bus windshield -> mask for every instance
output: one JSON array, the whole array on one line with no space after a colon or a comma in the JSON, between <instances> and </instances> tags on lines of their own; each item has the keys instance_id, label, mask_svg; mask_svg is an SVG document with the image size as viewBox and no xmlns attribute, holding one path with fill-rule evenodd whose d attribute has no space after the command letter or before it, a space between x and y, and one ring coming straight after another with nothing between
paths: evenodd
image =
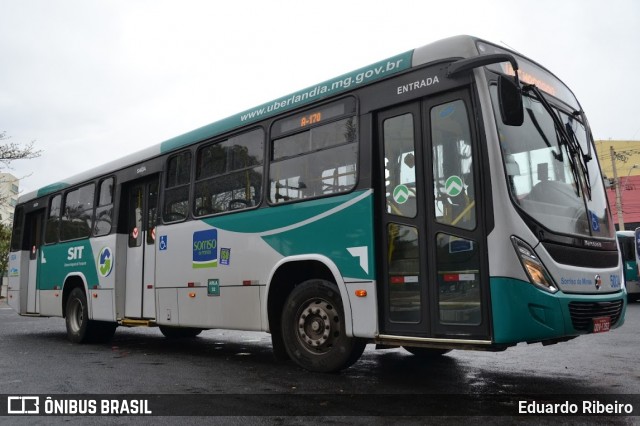
<instances>
[{"instance_id":1,"label":"bus windshield","mask_svg":"<svg viewBox=\"0 0 640 426\"><path fill-rule=\"evenodd\" d=\"M546 228L554 232L579 236L613 238L613 228L610 218L605 190L592 143L584 124L574 115L552 106L549 110L538 97L527 93L523 98L525 112L523 126L508 126L503 124L501 118L496 119L505 169L512 199L526 214ZM576 144L573 149L560 135L557 118ZM496 86L491 86L491 94L496 117L500 117ZM556 123L552 114L556 115Z\"/></svg>"}]
</instances>

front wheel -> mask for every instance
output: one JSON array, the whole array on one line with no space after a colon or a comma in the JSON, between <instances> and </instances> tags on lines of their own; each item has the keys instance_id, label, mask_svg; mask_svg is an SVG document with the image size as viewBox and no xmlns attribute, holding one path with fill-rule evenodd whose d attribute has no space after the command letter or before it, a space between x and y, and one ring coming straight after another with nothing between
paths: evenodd
<instances>
[{"instance_id":1,"label":"front wheel","mask_svg":"<svg viewBox=\"0 0 640 426\"><path fill-rule=\"evenodd\" d=\"M347 367L356 362L363 352L366 345L365 341L347 336L345 330L345 317L342 306L342 301L336 285L324 280L308 280L295 287L288 298L282 316L282 336L288 355L300 366L308 370L316 372L334 372Z\"/></svg>"}]
</instances>

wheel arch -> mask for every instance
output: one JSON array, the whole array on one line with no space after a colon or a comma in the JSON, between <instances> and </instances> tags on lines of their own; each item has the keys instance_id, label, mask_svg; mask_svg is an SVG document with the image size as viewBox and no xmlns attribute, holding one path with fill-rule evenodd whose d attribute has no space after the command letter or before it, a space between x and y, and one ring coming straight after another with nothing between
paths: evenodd
<instances>
[{"instance_id":1,"label":"wheel arch","mask_svg":"<svg viewBox=\"0 0 640 426\"><path fill-rule=\"evenodd\" d=\"M315 278L330 281L337 285L342 301L342 306L345 318L345 332L348 337L353 337L352 313L346 286L341 274L335 263L325 256L319 255L301 255L284 258L275 265L268 279L266 291L265 305L263 310L268 331L272 333L280 331L280 326L282 310L289 294L299 284L307 280Z\"/></svg>"},{"instance_id":2,"label":"wheel arch","mask_svg":"<svg viewBox=\"0 0 640 426\"><path fill-rule=\"evenodd\" d=\"M71 273L65 277L63 286L62 309L62 317L66 319L66 307L69 296L74 288L79 288L83 290L87 299L87 307L89 318L92 318L92 310L86 278L82 273Z\"/></svg>"}]
</instances>

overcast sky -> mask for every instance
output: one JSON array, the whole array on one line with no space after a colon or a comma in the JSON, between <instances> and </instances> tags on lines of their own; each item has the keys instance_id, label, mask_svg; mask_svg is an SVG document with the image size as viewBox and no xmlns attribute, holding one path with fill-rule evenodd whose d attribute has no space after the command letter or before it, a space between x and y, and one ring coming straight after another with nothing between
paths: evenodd
<instances>
[{"instance_id":1,"label":"overcast sky","mask_svg":"<svg viewBox=\"0 0 640 426\"><path fill-rule=\"evenodd\" d=\"M509 46L546 66L571 87L588 115L596 139L640 139L640 107L638 81L640 66L640 0L439 1L326 0L311 2L290 1L130 0L0 0L0 128L16 142L34 141L43 152L39 159L15 162L10 172L22 178L20 190L27 192L252 107L388 57L452 35L469 34Z\"/></svg>"}]
</instances>

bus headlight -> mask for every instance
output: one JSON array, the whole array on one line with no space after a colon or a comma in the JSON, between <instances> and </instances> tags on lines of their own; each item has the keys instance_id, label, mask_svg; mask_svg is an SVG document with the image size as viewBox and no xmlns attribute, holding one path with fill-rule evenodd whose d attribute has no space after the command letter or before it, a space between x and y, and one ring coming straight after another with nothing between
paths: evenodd
<instances>
[{"instance_id":1,"label":"bus headlight","mask_svg":"<svg viewBox=\"0 0 640 426\"><path fill-rule=\"evenodd\" d=\"M523 241L513 235L511 239L523 267L531 283L542 289L551 293L555 293L559 290L555 285L553 280L548 272L531 247Z\"/></svg>"}]
</instances>

